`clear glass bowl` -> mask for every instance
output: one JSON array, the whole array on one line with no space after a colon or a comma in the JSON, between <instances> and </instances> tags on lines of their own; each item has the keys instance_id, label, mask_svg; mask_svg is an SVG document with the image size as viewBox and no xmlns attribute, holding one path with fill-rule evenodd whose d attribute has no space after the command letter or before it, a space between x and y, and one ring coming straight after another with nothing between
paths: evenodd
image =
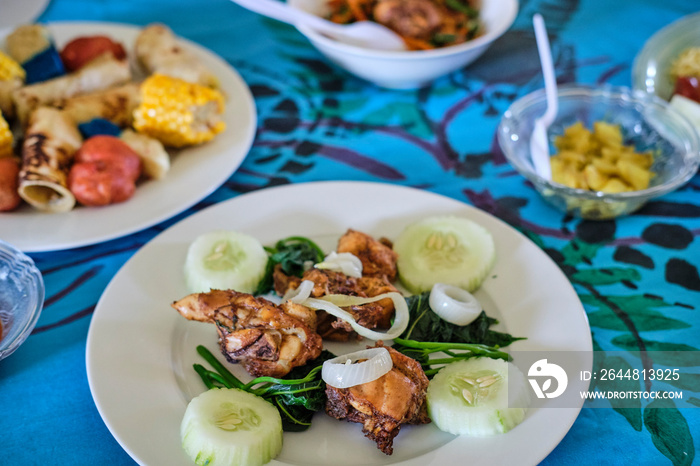
<instances>
[{"instance_id":1,"label":"clear glass bowl","mask_svg":"<svg viewBox=\"0 0 700 466\"><path fill-rule=\"evenodd\" d=\"M650 199L663 195L680 187L695 174L700 164L700 142L697 134L691 124L665 101L653 95L623 87L604 86L569 85L558 88L559 113L548 131L550 153L554 153L552 142L555 136L563 134L565 128L579 121L590 129L596 120L620 125L626 144L633 144L637 151L654 151L655 157L651 169L654 173L649 188L637 191L618 193L606 193L572 188L541 178L534 170L529 146L535 120L546 111L546 97L543 89L529 94L514 102L504 114L498 128L498 141L506 157L519 173L530 180L546 201L566 213L587 219L604 220L631 213L639 208Z\"/></svg>"},{"instance_id":2,"label":"clear glass bowl","mask_svg":"<svg viewBox=\"0 0 700 466\"><path fill-rule=\"evenodd\" d=\"M665 100L670 100L675 86L669 73L672 62L687 48L700 45L700 12L684 17L659 30L648 40L635 58L632 73L632 87L658 96Z\"/></svg>"},{"instance_id":3,"label":"clear glass bowl","mask_svg":"<svg viewBox=\"0 0 700 466\"><path fill-rule=\"evenodd\" d=\"M0 344L0 360L10 355L26 340L38 321L44 302L44 283L41 273L36 267L32 259L11 245L0 240L0 321L2 325Z\"/></svg>"}]
</instances>

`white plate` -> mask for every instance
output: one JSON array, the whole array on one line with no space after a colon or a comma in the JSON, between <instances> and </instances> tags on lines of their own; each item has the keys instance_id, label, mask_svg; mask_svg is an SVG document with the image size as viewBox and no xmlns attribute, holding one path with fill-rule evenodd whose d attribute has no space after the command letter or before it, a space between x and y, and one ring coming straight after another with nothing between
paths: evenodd
<instances>
[{"instance_id":1,"label":"white plate","mask_svg":"<svg viewBox=\"0 0 700 466\"><path fill-rule=\"evenodd\" d=\"M228 128L209 143L180 151L171 157L171 169L163 180L141 182L132 199L123 203L97 208L78 207L67 213L49 214L38 211L26 205L14 212L0 213L0 238L27 252L36 252L67 249L97 243L129 234L154 225L190 207L218 188L242 163L253 141L256 125L256 110L251 92L238 73L223 60L204 48L181 38L183 45L198 55L220 80L221 87L227 98L224 120ZM121 42L131 55L133 42L140 29L136 27L106 23L60 22L48 25L59 49L71 39L82 35L103 34ZM11 30L3 30L0 34L3 39Z\"/></svg>"},{"instance_id":2,"label":"white plate","mask_svg":"<svg viewBox=\"0 0 700 466\"><path fill-rule=\"evenodd\" d=\"M327 252L348 227L394 239L407 224L430 215L453 214L471 218L486 227L494 236L498 257L492 273L476 294L488 314L499 319L506 331L528 339L512 344L511 350L543 350L592 351L591 335L583 307L569 282L553 261L528 239L501 221L461 202L424 191L383 184L351 182L320 182L265 189L205 209L172 226L138 251L115 276L97 304L88 333L86 365L90 388L100 414L117 441L140 465L191 465L180 446L179 425L189 399L205 390L191 363L203 362L195 352L196 344L203 344L219 355L214 326L185 320L169 305L187 294L182 269L188 245L198 234L218 229L238 230L253 235L266 245L289 235L304 235L321 241ZM360 425L338 421L318 412L309 431L286 434L282 453L270 464L323 465L432 465L461 464L467 456L472 464L537 464L559 443L578 415L581 406L575 408L531 409L523 423L505 435L488 438L457 438L440 432L432 425L403 427L394 444L394 455L387 457L362 435ZM238 366L230 366L240 378L250 379ZM341 354L337 346L330 349Z\"/></svg>"},{"instance_id":3,"label":"white plate","mask_svg":"<svg viewBox=\"0 0 700 466\"><path fill-rule=\"evenodd\" d=\"M42 14L50 0L0 0L0 10L2 13L0 16L0 28L9 27L13 25L31 22Z\"/></svg>"}]
</instances>

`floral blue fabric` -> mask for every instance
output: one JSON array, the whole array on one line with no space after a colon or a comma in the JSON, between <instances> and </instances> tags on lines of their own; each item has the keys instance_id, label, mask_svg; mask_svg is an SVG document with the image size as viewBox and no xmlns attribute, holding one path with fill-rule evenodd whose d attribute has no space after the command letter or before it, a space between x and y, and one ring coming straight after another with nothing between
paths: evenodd
<instances>
[{"instance_id":1,"label":"floral blue fabric","mask_svg":"<svg viewBox=\"0 0 700 466\"><path fill-rule=\"evenodd\" d=\"M31 254L46 280L46 304L34 333L18 351L0 363L0 449L7 464L135 464L109 433L92 400L85 370L85 349L88 326L99 297L115 273L144 244L175 222L212 204L249 192L276 185L322 180L365 180L412 186L458 199L495 215L527 235L558 263L575 287L587 311L596 349L603 351L633 351L642 348L670 351L697 351L700 346L700 180L697 174L684 188L651 202L632 216L598 223L567 217L545 204L532 187L505 161L494 136L501 115L515 99L543 86L531 20L532 14L542 12L549 30L559 82L629 84L633 59L648 38L661 27L699 8L688 0L523 0L514 26L475 63L415 92L384 90L353 77L326 61L294 28L255 15L226 0L53 0L38 21L88 20L135 24L166 23L178 34L213 50L238 70L254 94L259 117L255 142L241 168L210 196L172 219L127 237L73 250ZM683 388L686 397L658 411L647 401L632 409L583 409L572 428L542 464L694 464L700 443L700 381L698 368L686 367L683 372L695 372Z\"/></svg>"}]
</instances>

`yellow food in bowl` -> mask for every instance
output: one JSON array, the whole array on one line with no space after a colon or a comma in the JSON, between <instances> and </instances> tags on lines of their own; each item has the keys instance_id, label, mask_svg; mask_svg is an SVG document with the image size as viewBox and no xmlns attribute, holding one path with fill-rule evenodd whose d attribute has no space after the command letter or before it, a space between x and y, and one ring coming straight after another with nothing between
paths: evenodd
<instances>
[{"instance_id":1,"label":"yellow food in bowl","mask_svg":"<svg viewBox=\"0 0 700 466\"><path fill-rule=\"evenodd\" d=\"M551 158L552 180L556 182L573 188L614 193L647 189L654 174L652 170L653 156L652 152L638 153L633 146L624 144L620 126L599 121L594 123L592 132L579 122L565 128L563 135L557 137L554 142L558 153Z\"/></svg>"}]
</instances>

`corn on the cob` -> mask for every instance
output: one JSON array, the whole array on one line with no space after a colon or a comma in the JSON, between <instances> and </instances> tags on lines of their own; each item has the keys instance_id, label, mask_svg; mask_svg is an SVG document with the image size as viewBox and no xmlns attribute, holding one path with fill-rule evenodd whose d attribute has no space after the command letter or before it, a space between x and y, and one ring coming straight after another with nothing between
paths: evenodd
<instances>
[{"instance_id":1,"label":"corn on the cob","mask_svg":"<svg viewBox=\"0 0 700 466\"><path fill-rule=\"evenodd\" d=\"M13 155L13 136L11 131L7 122L4 118L1 111L0 114L0 158L9 157Z\"/></svg>"},{"instance_id":2,"label":"corn on the cob","mask_svg":"<svg viewBox=\"0 0 700 466\"><path fill-rule=\"evenodd\" d=\"M220 119L224 109L224 97L220 92L211 88L160 74L154 74L144 81L141 87L141 103L134 112L134 128L139 132L160 140L165 146L180 147L198 144L211 140L214 136L225 129L225 123Z\"/></svg>"},{"instance_id":3,"label":"corn on the cob","mask_svg":"<svg viewBox=\"0 0 700 466\"><path fill-rule=\"evenodd\" d=\"M8 55L0 51L0 81L7 81L17 79L24 81L26 76L25 71L15 60Z\"/></svg>"}]
</instances>

